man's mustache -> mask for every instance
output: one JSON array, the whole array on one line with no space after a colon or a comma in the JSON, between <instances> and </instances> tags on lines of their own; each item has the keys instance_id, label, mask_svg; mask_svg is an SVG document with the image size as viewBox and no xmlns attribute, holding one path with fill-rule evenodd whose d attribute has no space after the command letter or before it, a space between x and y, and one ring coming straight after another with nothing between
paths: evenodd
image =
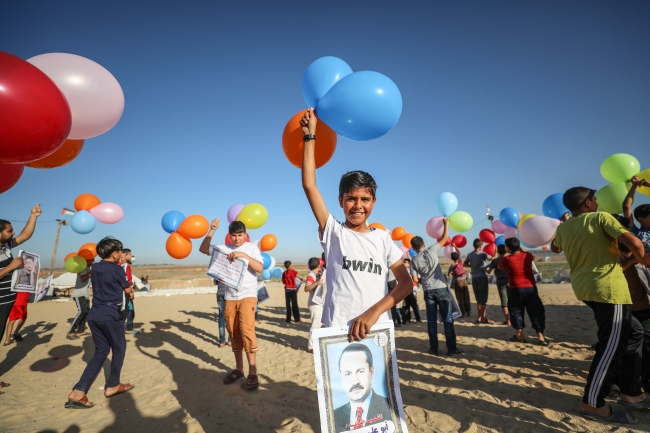
<instances>
[{"instance_id":1,"label":"man's mustache","mask_svg":"<svg viewBox=\"0 0 650 433\"><path fill-rule=\"evenodd\" d=\"M359 384L355 384L350 388L349 392L351 392L358 389L359 390L364 390L364 388L363 386Z\"/></svg>"}]
</instances>

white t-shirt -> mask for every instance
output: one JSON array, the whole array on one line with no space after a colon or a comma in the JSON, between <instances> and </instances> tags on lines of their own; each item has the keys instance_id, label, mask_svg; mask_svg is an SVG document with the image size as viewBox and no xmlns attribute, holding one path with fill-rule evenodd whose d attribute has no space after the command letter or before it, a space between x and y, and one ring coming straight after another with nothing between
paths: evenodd
<instances>
[{"instance_id":1,"label":"white t-shirt","mask_svg":"<svg viewBox=\"0 0 650 433\"><path fill-rule=\"evenodd\" d=\"M248 271L245 271L241 286L238 291L226 285L225 296L225 300L239 300L252 297L257 298L257 273L252 270L249 263ZM209 250L211 256L215 248L224 253L228 254L233 251L242 252L248 255L252 259L263 263L263 259L260 251L258 247L251 243L246 242L239 247L235 247L233 244L221 245L210 245Z\"/></svg>"},{"instance_id":2,"label":"white t-shirt","mask_svg":"<svg viewBox=\"0 0 650 433\"><path fill-rule=\"evenodd\" d=\"M328 288L323 311L322 322L327 327L341 327L349 325L352 320L362 314L388 294L387 281L389 267L401 259L403 253L392 240L387 231L375 230L365 233L359 233L349 229L330 214L323 232L318 234L325 253L327 266L326 283ZM390 313L386 312L380 316L379 320L391 320Z\"/></svg>"}]
</instances>

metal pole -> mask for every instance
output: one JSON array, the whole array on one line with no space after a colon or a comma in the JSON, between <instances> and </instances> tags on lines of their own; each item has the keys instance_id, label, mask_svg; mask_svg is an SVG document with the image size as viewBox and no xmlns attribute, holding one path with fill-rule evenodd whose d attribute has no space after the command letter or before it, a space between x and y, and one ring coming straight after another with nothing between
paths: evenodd
<instances>
[{"instance_id":1,"label":"metal pole","mask_svg":"<svg viewBox=\"0 0 650 433\"><path fill-rule=\"evenodd\" d=\"M60 219L55 220L58 222L57 231L54 246L52 257L51 266L51 275L53 275L55 266L56 255L58 244L61 227L63 224L64 220Z\"/></svg>"}]
</instances>

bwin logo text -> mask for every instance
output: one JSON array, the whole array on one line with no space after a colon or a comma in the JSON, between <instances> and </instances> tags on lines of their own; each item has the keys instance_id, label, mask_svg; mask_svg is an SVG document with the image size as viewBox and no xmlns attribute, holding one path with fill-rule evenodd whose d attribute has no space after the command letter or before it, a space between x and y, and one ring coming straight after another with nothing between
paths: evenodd
<instances>
[{"instance_id":1,"label":"bwin logo text","mask_svg":"<svg viewBox=\"0 0 650 433\"><path fill-rule=\"evenodd\" d=\"M343 269L350 269L353 271L358 271L371 273L381 275L382 273L382 267L379 263L374 263L372 258L367 262L359 260L347 260L347 256L343 256Z\"/></svg>"}]
</instances>

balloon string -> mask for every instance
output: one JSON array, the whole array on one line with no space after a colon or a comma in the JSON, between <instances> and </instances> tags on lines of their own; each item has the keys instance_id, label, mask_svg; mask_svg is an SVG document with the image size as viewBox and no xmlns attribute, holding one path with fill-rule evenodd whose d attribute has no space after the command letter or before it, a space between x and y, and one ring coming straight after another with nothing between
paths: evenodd
<instances>
[{"instance_id":1,"label":"balloon string","mask_svg":"<svg viewBox=\"0 0 650 433\"><path fill-rule=\"evenodd\" d=\"M37 222L38 224L45 223L57 222L57 220L50 220L42 221L38 220ZM9 219L6 221L15 222L23 222L25 223L29 221L25 220L13 220Z\"/></svg>"}]
</instances>

